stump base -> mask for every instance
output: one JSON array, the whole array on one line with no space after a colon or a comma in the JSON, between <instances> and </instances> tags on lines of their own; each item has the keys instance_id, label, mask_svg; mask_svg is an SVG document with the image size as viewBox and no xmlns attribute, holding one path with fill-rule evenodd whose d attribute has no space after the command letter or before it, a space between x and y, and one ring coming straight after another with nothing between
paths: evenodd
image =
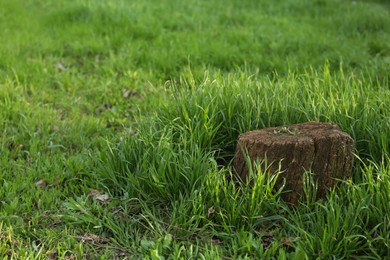
<instances>
[{"instance_id":1,"label":"stump base","mask_svg":"<svg viewBox=\"0 0 390 260\"><path fill-rule=\"evenodd\" d=\"M314 179L318 184L317 197L321 198L325 196L327 190L335 185L337 179L345 179L350 177L352 173L353 161L354 141L349 135L345 133L334 123L307 122L283 127L275 127L252 131L240 135L237 143L236 152L236 156L233 162L233 167L241 179L247 179L248 171L243 151L247 151L249 157L252 161L265 159L269 162L275 162L268 168L268 173L277 172L280 161L282 171L277 182L277 189L281 186L285 177L286 182L284 190L292 192L284 193L282 197L285 201L295 205L303 194L303 174L307 171L311 171L314 175Z\"/></svg>"}]
</instances>

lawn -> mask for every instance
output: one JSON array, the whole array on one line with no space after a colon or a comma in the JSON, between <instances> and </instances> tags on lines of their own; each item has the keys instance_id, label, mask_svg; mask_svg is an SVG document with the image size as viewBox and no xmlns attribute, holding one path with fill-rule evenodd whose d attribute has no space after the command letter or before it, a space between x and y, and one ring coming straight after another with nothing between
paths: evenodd
<instances>
[{"instance_id":1,"label":"lawn","mask_svg":"<svg viewBox=\"0 0 390 260\"><path fill-rule=\"evenodd\" d=\"M67 0L0 0L0 257L7 259L240 259L384 259L390 255L390 5L387 0L242 0L159 0ZM292 209L284 203L280 195L288 191L274 189L275 179L269 179L255 164L249 181L252 185L235 181L231 167L238 135L249 130L299 123L308 121L335 122L356 141L356 154L353 177L331 190L325 199L315 200L315 182L306 181L307 199Z\"/></svg>"}]
</instances>

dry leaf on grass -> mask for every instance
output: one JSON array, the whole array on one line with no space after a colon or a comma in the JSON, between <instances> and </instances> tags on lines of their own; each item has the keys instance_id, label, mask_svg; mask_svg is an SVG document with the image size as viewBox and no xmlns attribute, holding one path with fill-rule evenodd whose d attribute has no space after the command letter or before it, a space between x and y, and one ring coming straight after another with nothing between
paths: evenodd
<instances>
[{"instance_id":1,"label":"dry leaf on grass","mask_svg":"<svg viewBox=\"0 0 390 260\"><path fill-rule=\"evenodd\" d=\"M56 63L55 66L59 71L63 71L67 70L67 69L63 63L59 61L59 62Z\"/></svg>"},{"instance_id":2,"label":"dry leaf on grass","mask_svg":"<svg viewBox=\"0 0 390 260\"><path fill-rule=\"evenodd\" d=\"M210 217L215 213L215 208L216 207L212 206L208 209L206 216L207 217L209 218Z\"/></svg>"},{"instance_id":3,"label":"dry leaf on grass","mask_svg":"<svg viewBox=\"0 0 390 260\"><path fill-rule=\"evenodd\" d=\"M134 90L128 89L123 89L123 97L127 99L128 98L140 95Z\"/></svg>"},{"instance_id":4,"label":"dry leaf on grass","mask_svg":"<svg viewBox=\"0 0 390 260\"><path fill-rule=\"evenodd\" d=\"M77 238L80 242L85 243L90 243L94 244L99 243L106 243L110 241L107 238L101 237L95 234L89 233L85 233L85 234L81 236L77 236Z\"/></svg>"},{"instance_id":5,"label":"dry leaf on grass","mask_svg":"<svg viewBox=\"0 0 390 260\"><path fill-rule=\"evenodd\" d=\"M59 185L59 176L56 176L56 177L53 183L49 185L49 182L48 181L44 179L39 180L34 184L39 188L47 188L45 187L49 188L58 187Z\"/></svg>"},{"instance_id":6,"label":"dry leaf on grass","mask_svg":"<svg viewBox=\"0 0 390 260\"><path fill-rule=\"evenodd\" d=\"M35 181L35 185L39 188L45 188L47 185L48 184L46 180L42 179L40 180L36 182Z\"/></svg>"},{"instance_id":7,"label":"dry leaf on grass","mask_svg":"<svg viewBox=\"0 0 390 260\"><path fill-rule=\"evenodd\" d=\"M103 203L104 204L108 204L110 202L110 198L108 194L103 194L99 191L95 189L91 189L90 187L89 191L91 192L88 194L97 200Z\"/></svg>"},{"instance_id":8,"label":"dry leaf on grass","mask_svg":"<svg viewBox=\"0 0 390 260\"><path fill-rule=\"evenodd\" d=\"M48 250L46 253L47 257L48 260L54 260L58 259L58 253L56 249L52 250Z\"/></svg>"}]
</instances>

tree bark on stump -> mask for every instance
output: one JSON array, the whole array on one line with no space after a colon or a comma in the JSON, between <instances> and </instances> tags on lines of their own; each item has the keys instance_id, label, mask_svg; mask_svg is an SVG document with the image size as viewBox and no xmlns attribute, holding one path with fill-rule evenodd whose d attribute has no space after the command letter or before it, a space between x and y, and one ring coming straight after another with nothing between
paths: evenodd
<instances>
[{"instance_id":1,"label":"tree bark on stump","mask_svg":"<svg viewBox=\"0 0 390 260\"><path fill-rule=\"evenodd\" d=\"M267 170L267 174L272 174L278 170L280 161L281 171L275 188L279 188L283 183L283 177L286 181L284 191L290 191L281 195L287 203L293 204L297 204L303 194L303 175L307 170L314 174L314 180L318 183L317 198L324 197L327 190L336 184L336 179L345 179L351 177L353 164L354 141L349 135L345 133L334 123L307 122L283 127L275 127L252 131L240 135L238 139L236 150L236 155L233 162L233 166L236 172L243 181L248 177L248 170L244 155L247 151L247 155L252 161L261 160L266 160L269 164L273 162Z\"/></svg>"}]
</instances>

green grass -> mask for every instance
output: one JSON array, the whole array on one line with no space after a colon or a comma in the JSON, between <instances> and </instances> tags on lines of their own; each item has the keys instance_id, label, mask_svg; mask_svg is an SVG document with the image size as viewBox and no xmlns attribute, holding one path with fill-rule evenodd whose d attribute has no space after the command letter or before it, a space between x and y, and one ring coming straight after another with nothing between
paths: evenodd
<instances>
[{"instance_id":1,"label":"green grass","mask_svg":"<svg viewBox=\"0 0 390 260\"><path fill-rule=\"evenodd\" d=\"M296 1L179 1L175 0L153 1L80 1L0 0L0 257L14 259L76 259L115 258L186 259L190 258L219 259L223 258L242 259L384 258L390 254L390 137L388 132L390 128L390 5L385 1L300 0ZM235 181L230 168L238 135L252 129L311 121L334 121L356 141L356 158L353 178L331 191L325 200L302 202L297 208L289 208L279 196L283 191L273 189L278 174L269 180L256 164L251 167L251 186ZM315 198L315 184L308 180L306 197Z\"/></svg>"}]
</instances>

